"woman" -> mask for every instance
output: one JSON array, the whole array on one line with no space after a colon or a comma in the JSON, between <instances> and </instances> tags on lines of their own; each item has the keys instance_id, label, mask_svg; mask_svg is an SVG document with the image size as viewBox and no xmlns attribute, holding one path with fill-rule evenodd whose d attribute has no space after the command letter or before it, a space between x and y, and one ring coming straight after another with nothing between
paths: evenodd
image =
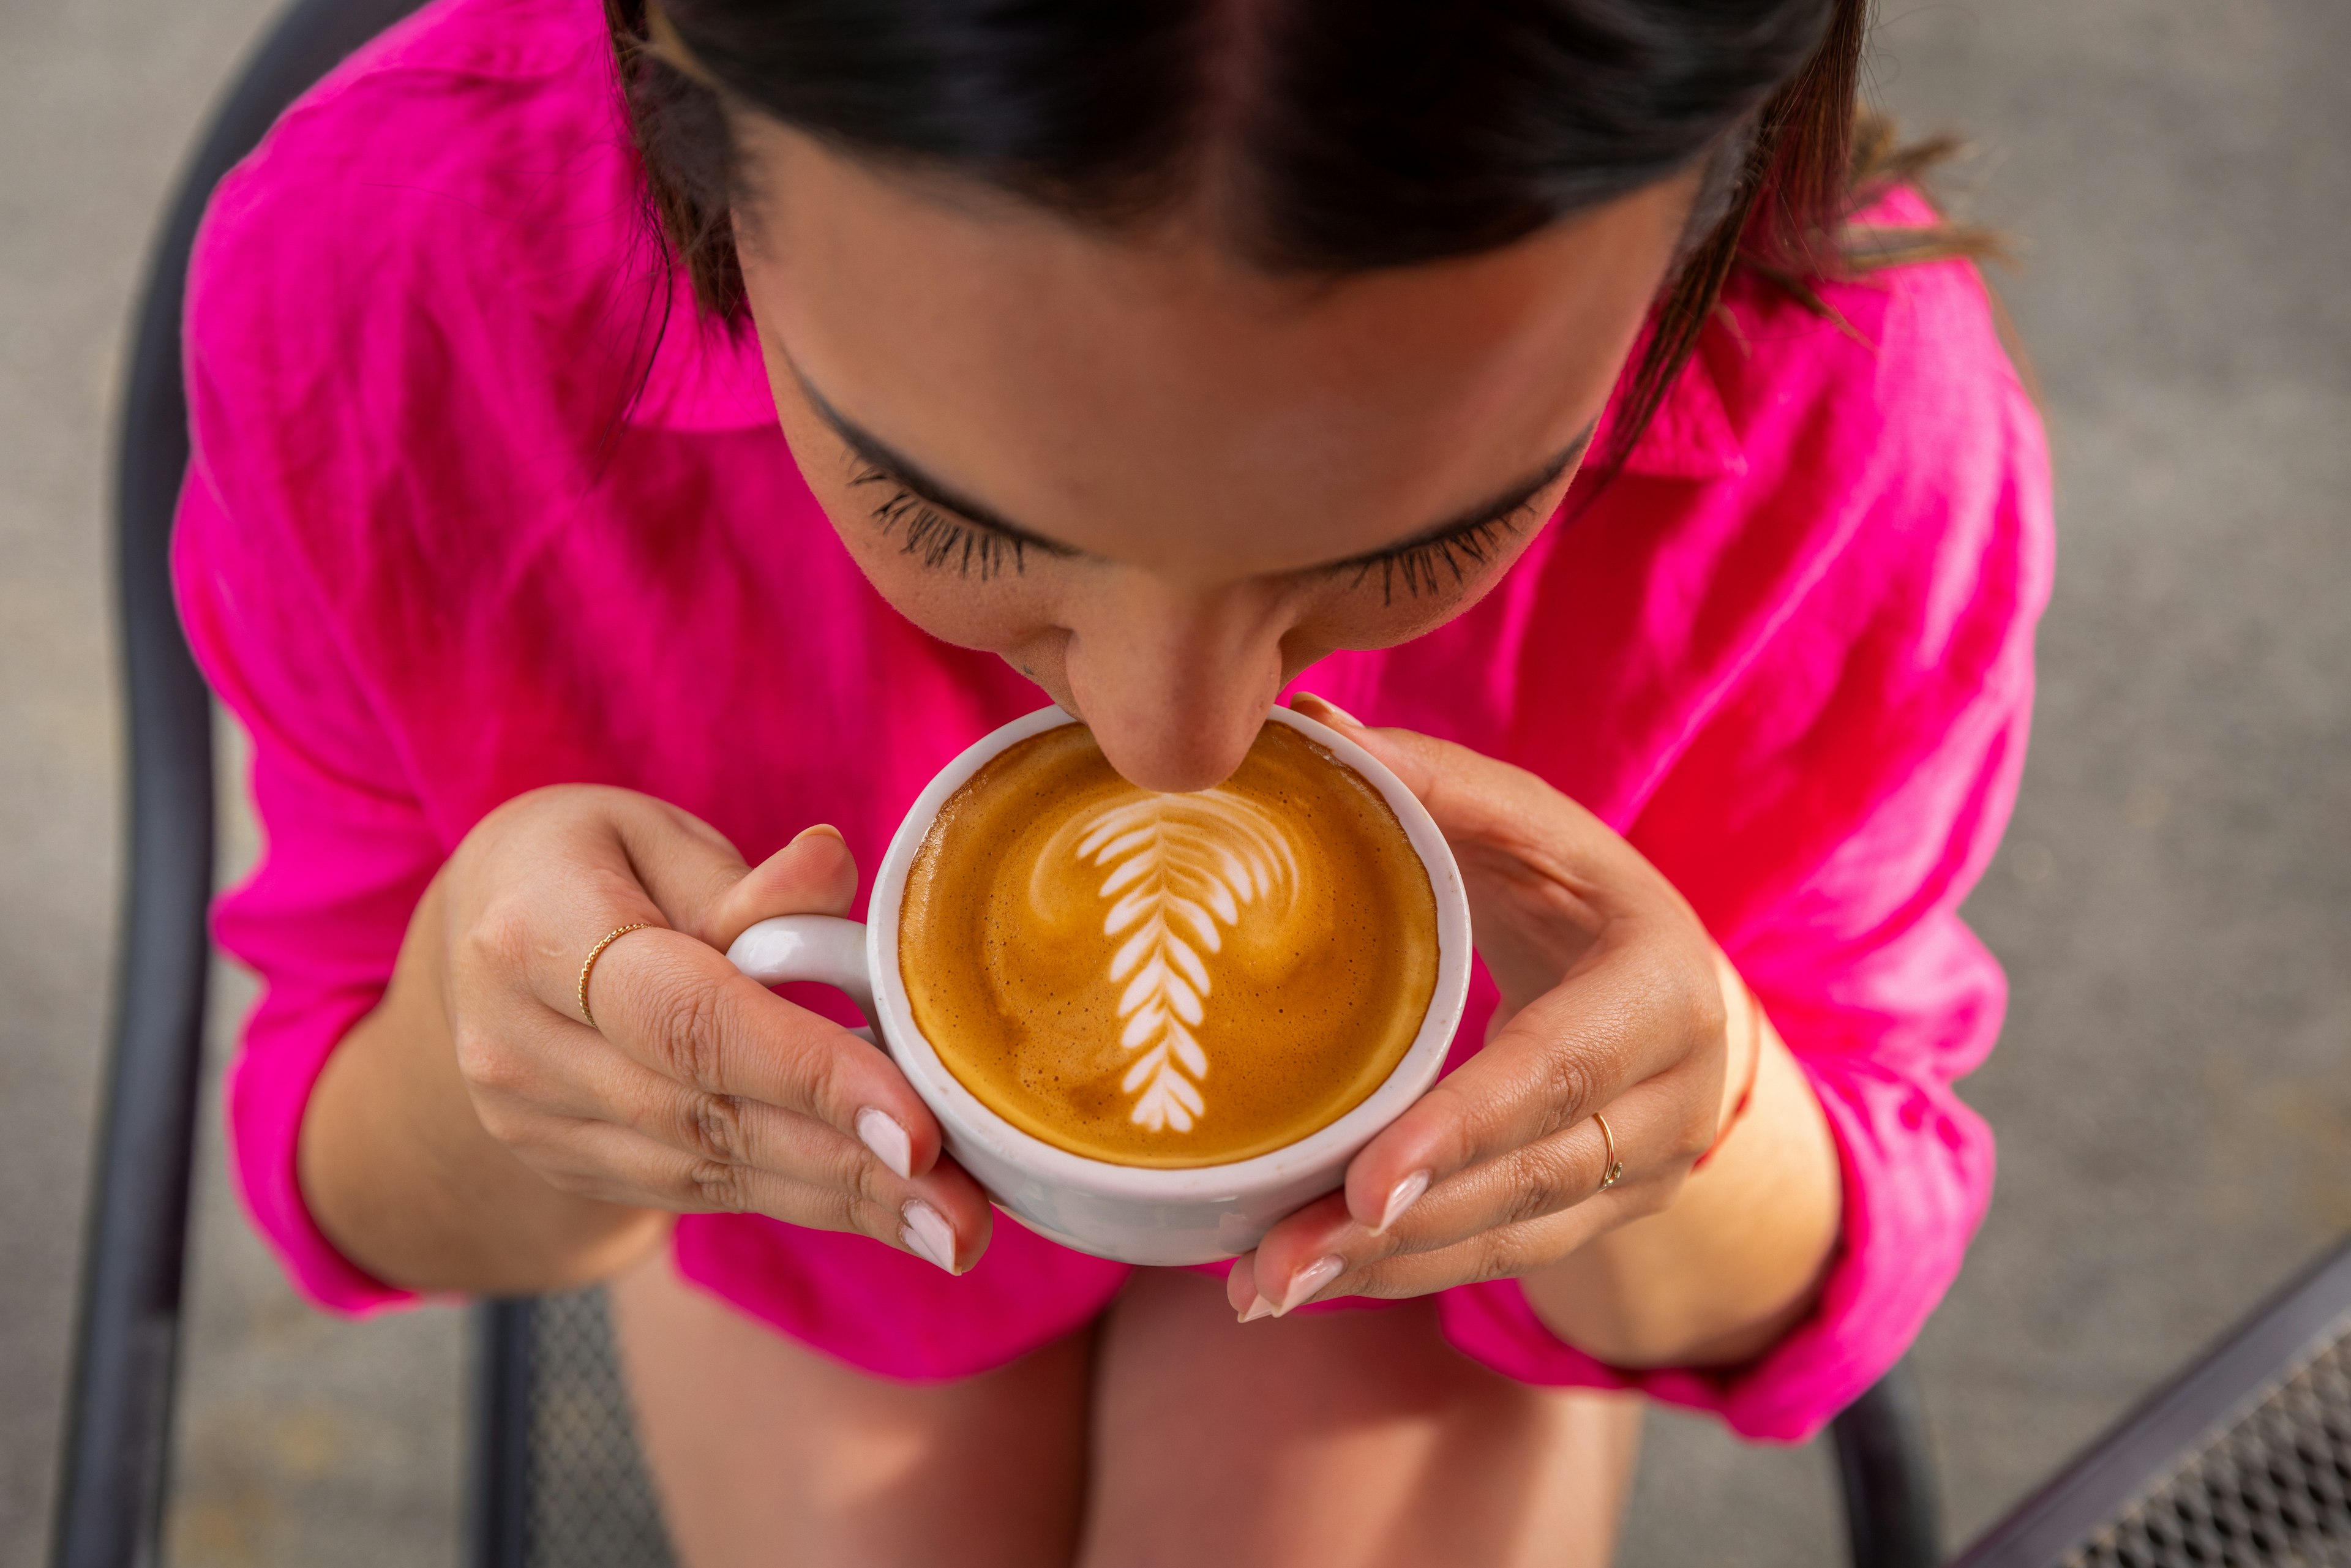
<instances>
[{"instance_id":1,"label":"woman","mask_svg":"<svg viewBox=\"0 0 2351 1568\"><path fill-rule=\"evenodd\" d=\"M220 938L266 981L229 1091L243 1190L298 1283L335 1310L609 1281L640 1427L674 1538L695 1568L768 1563L1604 1563L1647 1396L1714 1411L1750 1437L1801 1438L1895 1360L1953 1276L1990 1187L1989 1134L1949 1091L1997 1031L2001 977L1955 914L2004 823L2021 762L2050 539L2040 432L1964 263L1863 269L1935 247L1925 204L1886 185L1847 197L1859 0L1520 0L1477 8L1150 0L1106 7L966 0L442 0L322 84L219 193L193 272L189 341L196 452L176 548L191 639L252 738L265 857L219 912ZM836 1001L771 996L720 956L759 917L856 908L859 878L924 780L972 737L1050 697L1087 720L1123 774L1161 790L1213 785L1310 667L1312 711L1360 737L1426 799L1468 875L1482 972L1449 1077L1228 1273L1126 1270L1001 1226L890 1062L844 1032Z\"/></svg>"}]
</instances>

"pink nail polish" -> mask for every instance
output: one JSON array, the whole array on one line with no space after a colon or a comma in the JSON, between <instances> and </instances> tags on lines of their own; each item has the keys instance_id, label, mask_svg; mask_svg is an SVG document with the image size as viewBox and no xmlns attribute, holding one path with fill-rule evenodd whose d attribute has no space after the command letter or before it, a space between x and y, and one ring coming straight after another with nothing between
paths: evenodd
<instances>
[{"instance_id":1,"label":"pink nail polish","mask_svg":"<svg viewBox=\"0 0 2351 1568\"><path fill-rule=\"evenodd\" d=\"M1294 1276L1275 1315L1284 1315L1303 1303L1339 1277L1344 1270L1345 1261L1336 1255L1329 1255L1308 1266Z\"/></svg>"},{"instance_id":2,"label":"pink nail polish","mask_svg":"<svg viewBox=\"0 0 2351 1568\"><path fill-rule=\"evenodd\" d=\"M1431 1173L1425 1170L1413 1173L1396 1183L1388 1196L1381 1218L1374 1229L1374 1234L1384 1234L1427 1190L1431 1182Z\"/></svg>"},{"instance_id":3,"label":"pink nail polish","mask_svg":"<svg viewBox=\"0 0 2351 1568\"><path fill-rule=\"evenodd\" d=\"M927 1202L918 1198L909 1200L901 1210L904 1219L900 1234L901 1243L950 1274L956 1274L955 1234L943 1216Z\"/></svg>"},{"instance_id":4,"label":"pink nail polish","mask_svg":"<svg viewBox=\"0 0 2351 1568\"><path fill-rule=\"evenodd\" d=\"M905 1128L893 1117L877 1108L866 1107L858 1112L853 1124L857 1136L863 1145L901 1179L911 1178L911 1139Z\"/></svg>"},{"instance_id":5,"label":"pink nail polish","mask_svg":"<svg viewBox=\"0 0 2351 1568\"><path fill-rule=\"evenodd\" d=\"M1359 728L1368 727L1364 722L1319 694L1305 693L1301 695L1319 705L1343 722Z\"/></svg>"},{"instance_id":6,"label":"pink nail polish","mask_svg":"<svg viewBox=\"0 0 2351 1568\"><path fill-rule=\"evenodd\" d=\"M1273 1304L1260 1295L1254 1298L1251 1305L1239 1317L1238 1322L1245 1323L1275 1314L1276 1309Z\"/></svg>"}]
</instances>

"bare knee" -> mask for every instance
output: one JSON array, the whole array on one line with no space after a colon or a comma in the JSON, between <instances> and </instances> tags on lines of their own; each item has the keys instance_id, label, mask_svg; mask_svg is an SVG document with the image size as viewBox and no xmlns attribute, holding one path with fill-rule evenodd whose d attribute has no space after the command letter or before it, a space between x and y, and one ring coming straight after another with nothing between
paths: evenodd
<instances>
[{"instance_id":1,"label":"bare knee","mask_svg":"<svg viewBox=\"0 0 2351 1568\"><path fill-rule=\"evenodd\" d=\"M1627 1397L1532 1390L1460 1357L1443 1339L1426 1301L1236 1324L1212 1278L1156 1273L1141 1277L1105 1323L1098 1354L1092 1500L1082 1563L1129 1565L1217 1561L1231 1563L1605 1563L1637 1448L1640 1406Z\"/></svg>"},{"instance_id":2,"label":"bare knee","mask_svg":"<svg viewBox=\"0 0 2351 1568\"><path fill-rule=\"evenodd\" d=\"M614 1322L643 1448L673 1539L687 1568L777 1568L782 1564L1046 1564L1069 1562L1076 1534L1083 1466L1087 1346L1080 1335L981 1376L934 1386L896 1384L839 1366L677 1279L665 1256L614 1283Z\"/></svg>"}]
</instances>

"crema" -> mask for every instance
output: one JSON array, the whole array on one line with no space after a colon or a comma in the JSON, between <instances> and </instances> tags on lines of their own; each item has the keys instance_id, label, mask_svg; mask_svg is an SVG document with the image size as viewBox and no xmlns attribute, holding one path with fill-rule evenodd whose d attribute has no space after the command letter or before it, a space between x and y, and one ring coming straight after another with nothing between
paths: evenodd
<instances>
[{"instance_id":1,"label":"crema","mask_svg":"<svg viewBox=\"0 0 2351 1568\"><path fill-rule=\"evenodd\" d=\"M967 780L939 810L911 865L900 914L899 964L914 1021L949 1071L991 1111L1027 1133L1081 1155L1134 1166L1198 1166L1250 1158L1305 1137L1360 1103L1389 1075L1416 1036L1435 989L1438 956L1436 903L1427 874L1389 804L1364 778L1296 729L1269 722L1231 779L1196 794L1140 790L1115 773L1083 725L1064 725L1008 747Z\"/></svg>"}]
</instances>

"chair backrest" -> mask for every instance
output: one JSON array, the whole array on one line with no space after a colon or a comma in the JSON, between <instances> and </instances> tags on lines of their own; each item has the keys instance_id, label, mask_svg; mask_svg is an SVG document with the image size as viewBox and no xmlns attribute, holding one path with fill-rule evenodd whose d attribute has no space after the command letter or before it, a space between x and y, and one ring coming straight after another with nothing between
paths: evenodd
<instances>
[{"instance_id":1,"label":"chair backrest","mask_svg":"<svg viewBox=\"0 0 2351 1568\"><path fill-rule=\"evenodd\" d=\"M137 308L115 473L114 565L130 729L130 852L113 1030L90 1209L52 1552L58 1568L115 1568L157 1561L182 1292L194 1119L199 1092L208 957L205 915L213 883L214 831L210 702L178 622L167 567L171 528L190 452L179 340L185 276L196 228L213 189L296 98L354 49L417 7L418 0L301 0L277 22L225 95L171 201Z\"/></svg>"}]
</instances>

